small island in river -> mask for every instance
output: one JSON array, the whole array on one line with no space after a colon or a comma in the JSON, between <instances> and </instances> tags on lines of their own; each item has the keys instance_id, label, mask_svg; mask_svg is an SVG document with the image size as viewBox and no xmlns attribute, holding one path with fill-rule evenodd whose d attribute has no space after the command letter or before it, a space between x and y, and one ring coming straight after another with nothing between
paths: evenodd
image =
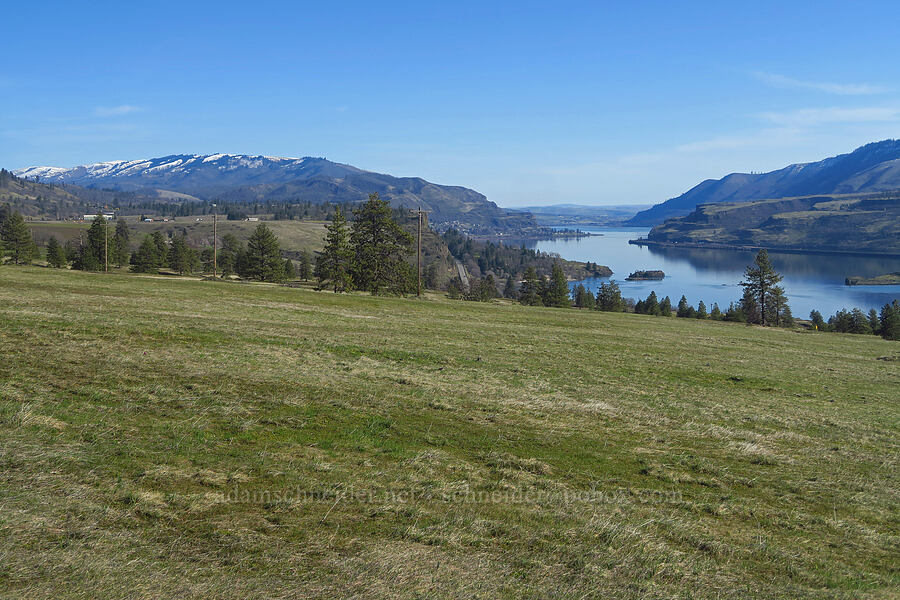
<instances>
[{"instance_id":1,"label":"small island in river","mask_svg":"<svg viewBox=\"0 0 900 600\"><path fill-rule=\"evenodd\" d=\"M846 286L867 285L900 285L900 272L895 272L871 278L856 277L846 277L845 282Z\"/></svg>"},{"instance_id":2,"label":"small island in river","mask_svg":"<svg viewBox=\"0 0 900 600\"><path fill-rule=\"evenodd\" d=\"M626 281L655 280L662 280L665 276L664 272L660 270L639 270L631 273L626 279Z\"/></svg>"}]
</instances>

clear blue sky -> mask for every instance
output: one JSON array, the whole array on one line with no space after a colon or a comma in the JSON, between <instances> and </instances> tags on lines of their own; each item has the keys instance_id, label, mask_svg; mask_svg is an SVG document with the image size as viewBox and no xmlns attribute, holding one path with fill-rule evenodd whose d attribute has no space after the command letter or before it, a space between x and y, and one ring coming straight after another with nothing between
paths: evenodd
<instances>
[{"instance_id":1,"label":"clear blue sky","mask_svg":"<svg viewBox=\"0 0 900 600\"><path fill-rule=\"evenodd\" d=\"M503 206L571 202L590 204L655 203L677 195L702 180L735 171L766 170L852 150L863 143L900 135L900 6L895 2L650 3L490 2L93 3L45 2L7 8L8 22L0 39L0 165L11 168L33 165L61 166L180 153L242 153L324 157L371 170L472 187Z\"/></svg>"}]
</instances>

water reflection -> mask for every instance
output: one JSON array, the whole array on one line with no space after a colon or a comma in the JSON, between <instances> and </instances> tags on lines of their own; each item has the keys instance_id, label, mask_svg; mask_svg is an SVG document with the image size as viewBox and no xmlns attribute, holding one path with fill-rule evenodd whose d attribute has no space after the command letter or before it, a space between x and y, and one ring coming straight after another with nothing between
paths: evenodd
<instances>
[{"instance_id":1,"label":"water reflection","mask_svg":"<svg viewBox=\"0 0 900 600\"><path fill-rule=\"evenodd\" d=\"M647 235L646 228L583 228L603 235L576 239L564 239L533 242L530 247L549 252L554 252L567 259L595 262L609 266L626 297L643 298L655 289L660 298L669 295L675 303L683 293L693 305L702 300L709 306L716 301L723 308L741 296L740 281L746 266L752 262L755 253L734 250L652 247L641 247L628 244L628 240ZM900 295L900 286L844 286L845 277L856 275L870 277L900 270L900 259L806 254L774 254L770 256L774 265L785 277L784 284L795 316L804 317L814 308L828 315L844 307L878 308ZM662 269L667 275L663 281L625 282L625 277L634 270ZM605 278L592 278L583 282L594 291Z\"/></svg>"}]
</instances>

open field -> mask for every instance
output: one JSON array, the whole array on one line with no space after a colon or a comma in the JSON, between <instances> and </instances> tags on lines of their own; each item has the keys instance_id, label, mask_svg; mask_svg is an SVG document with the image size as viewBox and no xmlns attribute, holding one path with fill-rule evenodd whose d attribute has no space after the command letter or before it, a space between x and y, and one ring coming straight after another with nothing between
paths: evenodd
<instances>
[{"instance_id":1,"label":"open field","mask_svg":"<svg viewBox=\"0 0 900 600\"><path fill-rule=\"evenodd\" d=\"M350 296L273 286L6 267L0 269L0 596L13 598L78 597L278 598L339 597L896 598L900 593L900 344L869 336L769 330L726 323L491 304Z\"/></svg>"},{"instance_id":2,"label":"open field","mask_svg":"<svg viewBox=\"0 0 900 600\"><path fill-rule=\"evenodd\" d=\"M205 216L203 221L197 222L197 217L180 217L176 221L144 223L131 218L126 218L131 234L132 249L137 249L144 235L159 231L187 236L190 244L197 247L211 246L213 238L213 224L211 216ZM302 250L319 251L323 246L326 223L317 221L266 221L265 223L277 236L283 250L297 252ZM40 245L44 245L49 238L54 236L63 243L70 239L77 239L81 233L85 235L91 223L34 221L29 223L36 241ZM221 216L218 223L218 234L220 241L222 236L232 233L241 241L247 241L260 222L236 221L227 221ZM115 222L110 222L110 229L114 228Z\"/></svg>"}]
</instances>

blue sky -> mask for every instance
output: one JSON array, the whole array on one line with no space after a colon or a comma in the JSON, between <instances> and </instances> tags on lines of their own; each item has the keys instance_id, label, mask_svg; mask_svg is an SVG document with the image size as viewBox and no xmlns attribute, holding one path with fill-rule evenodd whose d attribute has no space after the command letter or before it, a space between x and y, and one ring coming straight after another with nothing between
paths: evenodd
<instances>
[{"instance_id":1,"label":"blue sky","mask_svg":"<svg viewBox=\"0 0 900 600\"><path fill-rule=\"evenodd\" d=\"M62 166L181 153L237 153L323 157L367 169L475 188L502 206L571 202L589 204L655 203L679 194L702 180L737 171L763 171L846 152L866 142L900 136L900 37L900 5L884 2L735 3L468 2L292 3L64 3L47 2L16 6L14 20L0 38L0 165L10 168L34 165Z\"/></svg>"}]
</instances>

